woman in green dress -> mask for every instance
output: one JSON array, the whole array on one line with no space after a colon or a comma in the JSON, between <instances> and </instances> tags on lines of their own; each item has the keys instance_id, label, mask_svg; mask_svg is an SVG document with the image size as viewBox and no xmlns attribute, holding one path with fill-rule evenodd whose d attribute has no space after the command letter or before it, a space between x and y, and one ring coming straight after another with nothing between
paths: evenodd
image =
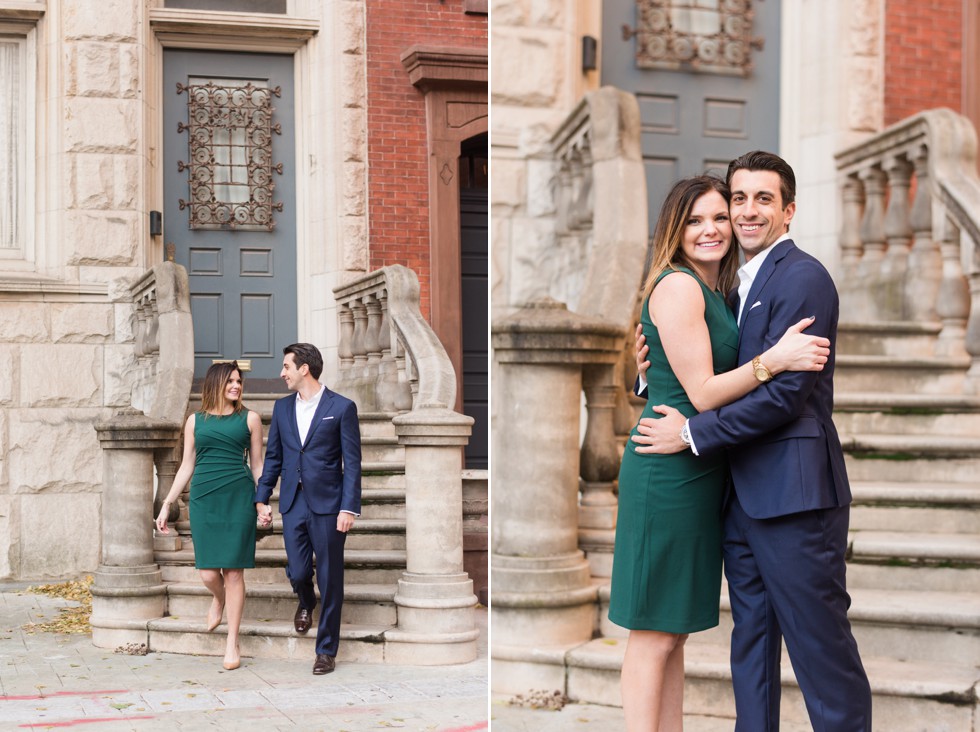
<instances>
[{"instance_id":1,"label":"woman in green dress","mask_svg":"<svg viewBox=\"0 0 980 732\"><path fill-rule=\"evenodd\" d=\"M258 414L244 408L242 403L243 381L237 362L213 364L206 373L202 390L202 410L188 417L185 425L183 460L156 520L157 530L169 534L167 522L171 504L191 481L189 509L196 568L213 598L207 617L207 629L210 633L220 624L225 607L228 615L226 647L223 662L224 669L232 670L240 667L239 632L245 601L244 568L254 568L256 527L255 486L262 472L262 424Z\"/></svg>"},{"instance_id":2,"label":"woman in green dress","mask_svg":"<svg viewBox=\"0 0 980 732\"><path fill-rule=\"evenodd\" d=\"M638 455L631 439L626 446L619 478L619 499L609 616L613 622L630 630L621 676L623 708L628 732L677 732L683 726L684 644L688 634L718 625L722 559L721 544L722 495L728 471L724 459L699 458L688 452L666 455ZM738 261L729 214L730 191L722 180L710 176L699 176L679 181L665 199L653 236L653 262L644 290L641 326L649 350L648 401L642 416L657 418L652 405L669 404L688 416L732 402L760 385L750 363L736 368L738 339L736 320L724 297L735 285ZM828 340L801 334L813 319L804 319L788 330L778 343L760 356L772 375L788 370L820 370L828 352Z\"/></svg>"}]
</instances>

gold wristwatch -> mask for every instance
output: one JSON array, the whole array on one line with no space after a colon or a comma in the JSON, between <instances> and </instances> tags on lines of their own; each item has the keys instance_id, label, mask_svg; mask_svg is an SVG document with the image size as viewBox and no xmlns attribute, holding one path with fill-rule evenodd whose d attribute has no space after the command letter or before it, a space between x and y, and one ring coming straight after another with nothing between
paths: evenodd
<instances>
[{"instance_id":1,"label":"gold wristwatch","mask_svg":"<svg viewBox=\"0 0 980 732\"><path fill-rule=\"evenodd\" d=\"M752 366L754 374L758 381L762 383L766 383L772 380L773 376L766 366L761 361L761 356L757 356L752 359Z\"/></svg>"}]
</instances>

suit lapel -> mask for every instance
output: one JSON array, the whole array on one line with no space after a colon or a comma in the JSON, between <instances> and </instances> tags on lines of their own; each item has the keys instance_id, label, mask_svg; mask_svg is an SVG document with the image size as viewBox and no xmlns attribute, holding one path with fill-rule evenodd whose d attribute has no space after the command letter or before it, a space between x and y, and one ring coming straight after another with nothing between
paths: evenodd
<instances>
[{"instance_id":1,"label":"suit lapel","mask_svg":"<svg viewBox=\"0 0 980 732\"><path fill-rule=\"evenodd\" d=\"M296 444L300 444L300 437L298 428L296 412L297 404L297 397L294 393L290 400L288 412L289 421L288 429Z\"/></svg>"},{"instance_id":2,"label":"suit lapel","mask_svg":"<svg viewBox=\"0 0 980 732\"><path fill-rule=\"evenodd\" d=\"M322 421L328 410L330 401L333 397L333 393L325 387L324 390L314 414L306 440L303 444L304 449L309 444L316 430Z\"/></svg>"},{"instance_id":3,"label":"suit lapel","mask_svg":"<svg viewBox=\"0 0 980 732\"><path fill-rule=\"evenodd\" d=\"M745 305L740 322L738 323L739 337L739 347L741 347L741 337L744 323L752 306L759 298L768 281L774 272L778 262L788 254L795 246L791 240L786 240L776 245L772 252L767 256L755 278L746 299Z\"/></svg>"}]
</instances>

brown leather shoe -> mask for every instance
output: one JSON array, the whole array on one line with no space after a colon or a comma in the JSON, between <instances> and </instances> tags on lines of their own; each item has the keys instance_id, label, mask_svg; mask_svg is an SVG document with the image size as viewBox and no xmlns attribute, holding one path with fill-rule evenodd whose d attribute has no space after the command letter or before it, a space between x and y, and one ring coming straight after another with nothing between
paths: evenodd
<instances>
[{"instance_id":1,"label":"brown leather shoe","mask_svg":"<svg viewBox=\"0 0 980 732\"><path fill-rule=\"evenodd\" d=\"M317 654L315 662L313 666L313 675L323 675L335 671L335 658L324 654Z\"/></svg>"},{"instance_id":2,"label":"brown leather shoe","mask_svg":"<svg viewBox=\"0 0 980 732\"><path fill-rule=\"evenodd\" d=\"M299 606L294 617L294 627L297 633L306 634L309 630L312 624L312 610Z\"/></svg>"}]
</instances>

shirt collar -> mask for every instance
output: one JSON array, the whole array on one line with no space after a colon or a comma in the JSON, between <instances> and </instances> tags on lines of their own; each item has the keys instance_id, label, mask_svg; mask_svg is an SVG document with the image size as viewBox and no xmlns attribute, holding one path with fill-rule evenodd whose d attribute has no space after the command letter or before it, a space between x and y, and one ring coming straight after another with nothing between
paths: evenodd
<instances>
[{"instance_id":1,"label":"shirt collar","mask_svg":"<svg viewBox=\"0 0 980 732\"><path fill-rule=\"evenodd\" d=\"M297 405L309 406L318 404L325 390L325 386L321 384L318 392L308 400L303 400L299 392L296 393Z\"/></svg>"},{"instance_id":2,"label":"shirt collar","mask_svg":"<svg viewBox=\"0 0 980 732\"><path fill-rule=\"evenodd\" d=\"M760 270L769 253L781 242L790 239L788 232L780 237L768 247L760 252L740 268L737 272L740 282L753 281Z\"/></svg>"}]
</instances>

